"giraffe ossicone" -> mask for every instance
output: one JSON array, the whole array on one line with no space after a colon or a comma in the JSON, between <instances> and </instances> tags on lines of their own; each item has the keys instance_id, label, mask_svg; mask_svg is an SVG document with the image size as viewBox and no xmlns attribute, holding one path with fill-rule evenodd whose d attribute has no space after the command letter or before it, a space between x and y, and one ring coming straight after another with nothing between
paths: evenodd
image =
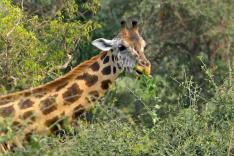
<instances>
[{"instance_id":1,"label":"giraffe ossicone","mask_svg":"<svg viewBox=\"0 0 234 156\"><path fill-rule=\"evenodd\" d=\"M0 150L4 151L9 148L14 144L19 147L22 147L22 143L28 135L33 132L40 133L46 133L57 130L62 126L62 122L65 118L71 122L84 112L89 110L93 104L103 96L106 91L121 72L125 72L138 75L143 74L150 75L150 63L146 58L144 54L144 49L146 44L139 32L137 21L133 21L131 28L127 27L126 22L121 22L121 29L118 35L111 40L109 40L102 38L97 39L92 42L93 45L102 51L101 53L87 61L82 63L63 76L53 81L32 89L30 89L2 96L0 96L0 119L8 119L12 120L12 127L15 131L16 135L13 139L7 142L6 146L0 144ZM6 133L0 131L0 132L0 137Z\"/></svg>"}]
</instances>

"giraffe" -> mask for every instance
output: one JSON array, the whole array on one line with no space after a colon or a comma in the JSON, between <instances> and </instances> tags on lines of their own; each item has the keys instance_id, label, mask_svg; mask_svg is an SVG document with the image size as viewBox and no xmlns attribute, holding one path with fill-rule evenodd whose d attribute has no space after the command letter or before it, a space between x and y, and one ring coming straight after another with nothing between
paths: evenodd
<instances>
[{"instance_id":1,"label":"giraffe","mask_svg":"<svg viewBox=\"0 0 234 156\"><path fill-rule=\"evenodd\" d=\"M102 97L110 86L116 79L120 73L125 72L130 74L139 75L143 74L150 75L151 64L146 58L144 54L144 50L146 43L139 32L138 21L132 21L132 26L128 28L126 21L122 21L120 31L117 36L111 40L100 38L92 41L92 45L93 45L102 51L101 53L87 61L82 63L63 76L59 78L38 87L2 96L0 96L0 119L4 119L8 118L12 120L12 129L18 132L14 138L5 144L1 144L2 151L7 150L13 145L20 147L22 147L22 143L28 135L35 132L39 134L47 134L55 131L65 118L70 122L74 121L79 116L90 109L93 103ZM4 134L4 132L0 132L0 136Z\"/></svg>"}]
</instances>

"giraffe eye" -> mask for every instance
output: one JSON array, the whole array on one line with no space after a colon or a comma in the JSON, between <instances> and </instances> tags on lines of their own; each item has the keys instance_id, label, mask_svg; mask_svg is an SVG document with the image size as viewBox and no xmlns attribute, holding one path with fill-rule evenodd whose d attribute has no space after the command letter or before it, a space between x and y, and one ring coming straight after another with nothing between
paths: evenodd
<instances>
[{"instance_id":1,"label":"giraffe eye","mask_svg":"<svg viewBox=\"0 0 234 156\"><path fill-rule=\"evenodd\" d=\"M121 51L127 50L125 49L127 48L123 45L121 45L117 48Z\"/></svg>"}]
</instances>

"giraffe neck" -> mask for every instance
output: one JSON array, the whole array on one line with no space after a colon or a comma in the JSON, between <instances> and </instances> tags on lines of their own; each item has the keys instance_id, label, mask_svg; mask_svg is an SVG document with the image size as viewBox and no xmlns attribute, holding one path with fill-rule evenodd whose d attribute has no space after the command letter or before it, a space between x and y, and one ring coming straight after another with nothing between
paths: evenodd
<instances>
[{"instance_id":1,"label":"giraffe neck","mask_svg":"<svg viewBox=\"0 0 234 156\"><path fill-rule=\"evenodd\" d=\"M26 120L29 126L24 130L25 134L32 131L42 132L51 128L54 124L59 123L61 119L66 118L73 120L83 112L89 110L93 103L101 97L106 91L113 82L118 76L121 70L114 61L114 57L111 52L102 52L102 53L81 64L64 76L58 79L44 85L38 87L34 89L24 91L0 97L0 117L11 117L17 126L23 124Z\"/></svg>"}]
</instances>

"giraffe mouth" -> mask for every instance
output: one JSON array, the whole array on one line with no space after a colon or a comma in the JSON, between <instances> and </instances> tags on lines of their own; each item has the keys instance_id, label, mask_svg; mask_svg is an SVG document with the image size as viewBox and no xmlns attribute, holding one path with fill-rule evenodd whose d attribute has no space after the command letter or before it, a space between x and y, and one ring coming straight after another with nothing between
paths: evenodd
<instances>
[{"instance_id":1,"label":"giraffe mouth","mask_svg":"<svg viewBox=\"0 0 234 156\"><path fill-rule=\"evenodd\" d=\"M143 73L143 72L137 69L136 70L137 75L142 75Z\"/></svg>"},{"instance_id":2,"label":"giraffe mouth","mask_svg":"<svg viewBox=\"0 0 234 156\"><path fill-rule=\"evenodd\" d=\"M146 67L138 65L135 67L135 70L138 75L142 75L142 74L146 75L150 75L150 67L144 66Z\"/></svg>"}]
</instances>

